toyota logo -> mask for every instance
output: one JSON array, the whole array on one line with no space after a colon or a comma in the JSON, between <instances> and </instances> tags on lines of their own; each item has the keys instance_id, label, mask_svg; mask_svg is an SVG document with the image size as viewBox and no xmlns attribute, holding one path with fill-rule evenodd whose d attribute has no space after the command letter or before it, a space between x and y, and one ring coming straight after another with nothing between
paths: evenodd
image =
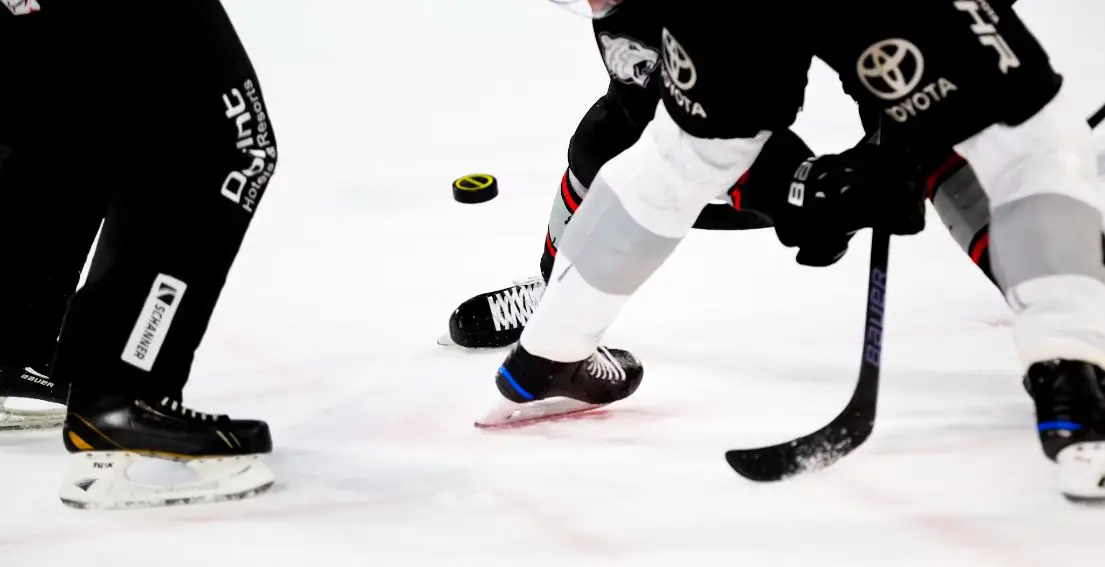
<instances>
[{"instance_id":1,"label":"toyota logo","mask_svg":"<svg viewBox=\"0 0 1105 567\"><path fill-rule=\"evenodd\" d=\"M694 65L686 51L666 28L662 29L662 40L664 52L663 60L664 68L669 79L676 88L686 91L694 87L697 81L697 73Z\"/></svg>"},{"instance_id":2,"label":"toyota logo","mask_svg":"<svg viewBox=\"0 0 1105 567\"><path fill-rule=\"evenodd\" d=\"M915 44L903 39L887 39L874 44L865 50L857 62L857 74L864 85L876 96L885 100L894 100L902 98L914 90L922 80L924 68L923 56Z\"/></svg>"}]
</instances>

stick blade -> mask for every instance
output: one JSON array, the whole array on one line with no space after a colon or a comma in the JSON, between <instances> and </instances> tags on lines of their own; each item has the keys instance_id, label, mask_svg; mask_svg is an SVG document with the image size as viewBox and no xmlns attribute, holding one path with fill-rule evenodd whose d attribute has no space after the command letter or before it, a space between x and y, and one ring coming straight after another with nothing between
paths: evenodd
<instances>
[{"instance_id":1,"label":"stick blade","mask_svg":"<svg viewBox=\"0 0 1105 567\"><path fill-rule=\"evenodd\" d=\"M759 448L730 450L725 453L727 462L736 472L747 479L758 482L775 482L828 467L849 454L867 440L873 431L874 417L863 412L847 411L839 416L827 427L793 441Z\"/></svg>"},{"instance_id":2,"label":"stick blade","mask_svg":"<svg viewBox=\"0 0 1105 567\"><path fill-rule=\"evenodd\" d=\"M828 424L814 432L794 440L770 446L750 449L735 449L726 452L726 460L737 473L750 480L760 482L775 482L831 466L863 444L873 432L877 408L889 249L889 234L875 230L872 239L867 299L865 314L866 324L859 375L852 396L843 410Z\"/></svg>"}]
</instances>

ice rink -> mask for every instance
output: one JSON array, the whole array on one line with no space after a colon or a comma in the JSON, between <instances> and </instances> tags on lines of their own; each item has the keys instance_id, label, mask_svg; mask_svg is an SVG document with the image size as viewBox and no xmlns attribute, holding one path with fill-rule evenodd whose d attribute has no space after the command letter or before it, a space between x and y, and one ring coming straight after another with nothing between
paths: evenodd
<instances>
[{"instance_id":1,"label":"ice rink","mask_svg":"<svg viewBox=\"0 0 1105 567\"><path fill-rule=\"evenodd\" d=\"M281 152L277 174L261 206L193 371L186 402L197 409L270 420L277 449L270 460L279 482L270 494L238 503L115 512L71 511L56 498L68 461L57 432L0 436L0 567L262 566L267 567L550 566L771 567L1025 567L1090 565L1105 558L1105 509L1077 508L1061 498L1036 439L1031 403L1021 386L1005 303L949 237L932 211L925 234L892 240L880 418L870 443L831 469L783 483L758 486L739 477L724 462L726 449L779 441L818 428L837 413L852 391L859 361L869 236L858 236L845 260L828 269L801 268L770 231L694 233L626 308L606 343L635 351L647 367L642 387L630 400L584 419L501 432L477 431L471 424L498 401L492 375L506 352L467 353L435 345L452 309L464 299L537 273L548 210L565 165L567 142L584 111L605 91L607 78L587 23L540 0L455 0L355 1L225 0L258 69ZM1024 0L1020 9L1087 115L1105 100L1105 5L1099 0ZM830 71L817 66L797 128L817 151L843 150L862 135L858 117ZM500 177L500 198L483 205L458 205L449 195L452 178L479 171Z\"/></svg>"}]
</instances>

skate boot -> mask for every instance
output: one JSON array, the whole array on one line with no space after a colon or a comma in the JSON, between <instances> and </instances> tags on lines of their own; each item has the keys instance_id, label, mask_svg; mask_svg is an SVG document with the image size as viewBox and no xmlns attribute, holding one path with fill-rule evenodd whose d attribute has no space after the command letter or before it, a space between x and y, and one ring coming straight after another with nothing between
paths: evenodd
<instances>
[{"instance_id":1,"label":"skate boot","mask_svg":"<svg viewBox=\"0 0 1105 567\"><path fill-rule=\"evenodd\" d=\"M448 324L449 332L438 340L438 344L445 346L457 346L467 349L490 349L507 347L518 341L529 319L532 315L545 289L545 281L541 276L514 282L513 286L477 295L465 301L451 314Z\"/></svg>"},{"instance_id":2,"label":"skate boot","mask_svg":"<svg viewBox=\"0 0 1105 567\"><path fill-rule=\"evenodd\" d=\"M1029 368L1026 384L1035 402L1039 438L1045 455L1058 464L1060 490L1067 499L1076 502L1105 502L1105 385L1105 372L1092 364L1076 361L1057 360L1034 364Z\"/></svg>"},{"instance_id":3,"label":"skate boot","mask_svg":"<svg viewBox=\"0 0 1105 567\"><path fill-rule=\"evenodd\" d=\"M496 385L507 401L484 418L476 422L476 427L516 426L586 412L626 398L636 391L643 378L643 366L630 352L600 347L589 359L569 363L552 361L529 353L520 345L516 345L497 373Z\"/></svg>"},{"instance_id":4,"label":"skate boot","mask_svg":"<svg viewBox=\"0 0 1105 567\"><path fill-rule=\"evenodd\" d=\"M68 387L57 383L44 374L29 366L0 366L0 432L55 428L61 426L65 418ZM14 399L21 399L17 403Z\"/></svg>"},{"instance_id":5,"label":"skate boot","mask_svg":"<svg viewBox=\"0 0 1105 567\"><path fill-rule=\"evenodd\" d=\"M71 406L63 430L65 448L73 454L71 468L60 493L61 501L72 507L113 509L199 503L241 499L263 492L272 486L275 477L259 456L271 452L272 443L267 423L260 421L231 419L227 416L202 413L185 407L177 400L165 398L156 401L113 399L87 407ZM177 484L136 481L132 465L155 463L159 460L183 463L194 480Z\"/></svg>"}]
</instances>

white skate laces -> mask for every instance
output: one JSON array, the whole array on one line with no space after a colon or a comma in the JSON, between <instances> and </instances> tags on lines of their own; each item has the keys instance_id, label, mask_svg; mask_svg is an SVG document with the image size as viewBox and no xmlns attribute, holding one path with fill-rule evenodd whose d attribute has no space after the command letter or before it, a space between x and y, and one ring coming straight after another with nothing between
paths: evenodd
<instances>
[{"instance_id":1,"label":"white skate laces","mask_svg":"<svg viewBox=\"0 0 1105 567\"><path fill-rule=\"evenodd\" d=\"M594 354L586 360L586 369L591 376L597 379L612 382L624 382L627 378L625 371L617 362L607 348L603 346L599 346Z\"/></svg>"},{"instance_id":2,"label":"white skate laces","mask_svg":"<svg viewBox=\"0 0 1105 567\"><path fill-rule=\"evenodd\" d=\"M535 310L545 288L542 278L536 277L526 280L514 281L514 286L502 292L489 296L487 300L493 324L496 331L500 331L518 328L525 325Z\"/></svg>"},{"instance_id":3,"label":"white skate laces","mask_svg":"<svg viewBox=\"0 0 1105 567\"><path fill-rule=\"evenodd\" d=\"M215 422L229 419L227 415L205 413L186 407L179 401L166 396L160 401L159 410L166 410L189 419L205 422L208 421Z\"/></svg>"},{"instance_id":4,"label":"white skate laces","mask_svg":"<svg viewBox=\"0 0 1105 567\"><path fill-rule=\"evenodd\" d=\"M462 310L479 321L474 325L478 328L477 334L495 334L502 333L510 335L519 331L526 325L533 314L545 290L545 282L540 275L524 279L516 279L512 281L512 286L501 291L480 294L463 303L452 317L457 317ZM450 333L447 332L438 338L437 344L444 346L459 346ZM513 336L509 339L500 337L490 341L495 349L504 346L517 340ZM482 306L486 300L487 312L482 312ZM472 331L465 331L461 334L467 334Z\"/></svg>"}]
</instances>

